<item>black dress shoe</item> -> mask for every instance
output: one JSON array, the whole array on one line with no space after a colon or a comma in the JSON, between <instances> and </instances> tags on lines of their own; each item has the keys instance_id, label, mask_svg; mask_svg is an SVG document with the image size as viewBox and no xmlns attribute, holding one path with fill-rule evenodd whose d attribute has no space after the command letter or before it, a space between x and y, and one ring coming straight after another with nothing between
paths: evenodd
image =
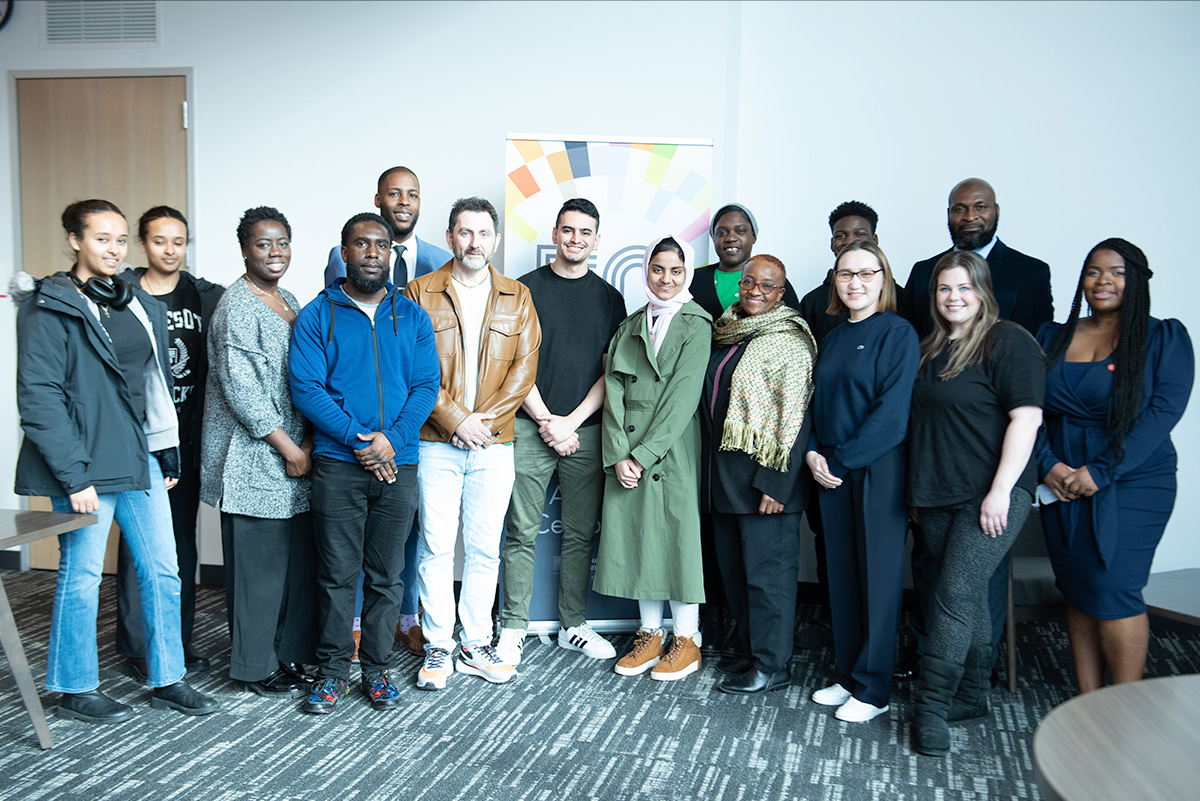
<instances>
[{"instance_id":1,"label":"black dress shoe","mask_svg":"<svg viewBox=\"0 0 1200 801\"><path fill-rule=\"evenodd\" d=\"M833 634L830 624L824 621L818 620L803 626L796 632L794 642L794 651L811 650L824 648L833 644Z\"/></svg>"},{"instance_id":2,"label":"black dress shoe","mask_svg":"<svg viewBox=\"0 0 1200 801\"><path fill-rule=\"evenodd\" d=\"M790 670L786 666L783 670L772 673L767 673L755 667L744 674L727 678L720 683L719 688L723 692L735 694L754 694L783 689L790 685Z\"/></svg>"},{"instance_id":3,"label":"black dress shoe","mask_svg":"<svg viewBox=\"0 0 1200 801\"><path fill-rule=\"evenodd\" d=\"M198 673L210 670L212 666L209 659L190 650L190 648L185 647L184 652L185 667L189 673Z\"/></svg>"},{"instance_id":4,"label":"black dress shoe","mask_svg":"<svg viewBox=\"0 0 1200 801\"><path fill-rule=\"evenodd\" d=\"M144 683L148 680L148 668L146 658L142 657L128 657L126 661L127 665L135 678Z\"/></svg>"},{"instance_id":5,"label":"black dress shoe","mask_svg":"<svg viewBox=\"0 0 1200 801\"><path fill-rule=\"evenodd\" d=\"M894 667L893 676L894 680L899 681L909 681L915 679L918 675L921 656L914 652L897 662Z\"/></svg>"},{"instance_id":6,"label":"black dress shoe","mask_svg":"<svg viewBox=\"0 0 1200 801\"><path fill-rule=\"evenodd\" d=\"M129 706L114 700L96 690L91 692L71 694L63 693L57 712L59 717L97 723L115 723L131 719L136 712Z\"/></svg>"},{"instance_id":7,"label":"black dress shoe","mask_svg":"<svg viewBox=\"0 0 1200 801\"><path fill-rule=\"evenodd\" d=\"M736 654L721 658L716 665L716 670L723 673L734 675L741 675L746 673L751 670L754 666L753 660L741 655Z\"/></svg>"},{"instance_id":8,"label":"black dress shoe","mask_svg":"<svg viewBox=\"0 0 1200 801\"><path fill-rule=\"evenodd\" d=\"M299 698L307 693L307 683L298 681L294 676L282 667L262 680L250 682L244 682L246 689L257 695L265 697L280 697Z\"/></svg>"},{"instance_id":9,"label":"black dress shoe","mask_svg":"<svg viewBox=\"0 0 1200 801\"><path fill-rule=\"evenodd\" d=\"M158 709L173 709L187 715L206 715L218 710L219 705L216 700L200 693L181 680L174 684L152 690L151 707Z\"/></svg>"},{"instance_id":10,"label":"black dress shoe","mask_svg":"<svg viewBox=\"0 0 1200 801\"><path fill-rule=\"evenodd\" d=\"M303 664L292 662L287 663L279 662L280 669L292 677L296 683L306 685L314 684L319 681L318 677L307 672Z\"/></svg>"}]
</instances>

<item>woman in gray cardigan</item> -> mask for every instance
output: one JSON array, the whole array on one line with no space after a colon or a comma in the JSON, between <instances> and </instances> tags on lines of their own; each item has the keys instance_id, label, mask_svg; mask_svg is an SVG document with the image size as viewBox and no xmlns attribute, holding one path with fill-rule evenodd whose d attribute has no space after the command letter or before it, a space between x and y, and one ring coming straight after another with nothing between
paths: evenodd
<instances>
[{"instance_id":1,"label":"woman in gray cardigan","mask_svg":"<svg viewBox=\"0 0 1200 801\"><path fill-rule=\"evenodd\" d=\"M315 559L310 516L311 429L293 405L288 382L288 352L291 329L300 307L294 296L277 285L290 263L291 228L285 217L273 207L248 209L237 230L247 272L227 289L213 315L209 337L209 369L203 434L201 500L220 510L228 613L232 640L230 678L243 682L249 690L263 696L299 697L310 680L302 665L315 663L316 608Z\"/></svg>"}]
</instances>

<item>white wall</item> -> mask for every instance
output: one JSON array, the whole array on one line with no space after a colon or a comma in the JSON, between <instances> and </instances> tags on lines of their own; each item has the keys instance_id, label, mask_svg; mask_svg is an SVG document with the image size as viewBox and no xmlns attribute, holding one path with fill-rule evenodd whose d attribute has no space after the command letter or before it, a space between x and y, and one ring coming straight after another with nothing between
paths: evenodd
<instances>
[{"instance_id":1,"label":"white wall","mask_svg":"<svg viewBox=\"0 0 1200 801\"><path fill-rule=\"evenodd\" d=\"M1085 250L1105 236L1122 235L1144 247L1156 272L1154 312L1193 323L1179 280L1190 266L1184 238L1200 204L1193 193L1200 57L1192 43L1200 27L1200 3L573 3L162 2L162 49L40 50L36 3L24 2L0 37L0 71L191 68L193 76L195 271L225 283L242 272L234 231L239 214L250 205L275 204L290 217L295 234L293 266L284 284L303 299L317 292L325 256L347 216L369 208L377 173L394 162L412 166L422 178L422 237L440 242L449 205L460 195L480 194L503 206L503 141L507 132L618 134L715 139L715 198L741 200L754 209L762 228L758 249L781 256L798 288L813 286L828 265L826 215L842 199L862 199L880 211L880 240L903 281L911 264L946 247L945 194L959 178L978 174L995 184L1002 209L1000 233L1010 244L1052 264L1057 306L1065 313ZM0 180L12 188L0 198L0 277L4 282L19 252L13 85L5 79L0 94L10 122L0 130ZM1200 499L1184 491L1154 569L1200 566L1200 539L1189 536L1186 521L1200 516ZM10 477L19 435L13 396L0 394L0 474ZM1200 441L1199 417L1190 414L1177 430L1183 488L1200 470L1192 445ZM0 383L13 386L13 346L0 346ZM13 506L10 481L1 478L0 505ZM0 327L11 332L11 310L4 310Z\"/></svg>"}]
</instances>

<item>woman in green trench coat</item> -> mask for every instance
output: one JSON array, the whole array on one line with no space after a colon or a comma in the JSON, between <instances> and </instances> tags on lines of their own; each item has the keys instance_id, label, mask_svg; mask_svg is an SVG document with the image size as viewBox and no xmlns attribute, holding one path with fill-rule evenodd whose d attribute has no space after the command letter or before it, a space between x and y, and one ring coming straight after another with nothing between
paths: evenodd
<instances>
[{"instance_id":1,"label":"woman in green trench coat","mask_svg":"<svg viewBox=\"0 0 1200 801\"><path fill-rule=\"evenodd\" d=\"M650 670L653 679L668 681L684 678L700 668L698 605L704 601L699 514L700 431L697 410L710 349L711 317L693 301L688 290L695 266L687 244L668 237L650 245L643 263L648 304L622 322L608 348L602 442L606 478L600 541L594 588L599 593L638 600L641 622L633 647L614 667L618 674L632 676ZM671 603L674 636L668 651L662 622L664 600Z\"/></svg>"}]
</instances>

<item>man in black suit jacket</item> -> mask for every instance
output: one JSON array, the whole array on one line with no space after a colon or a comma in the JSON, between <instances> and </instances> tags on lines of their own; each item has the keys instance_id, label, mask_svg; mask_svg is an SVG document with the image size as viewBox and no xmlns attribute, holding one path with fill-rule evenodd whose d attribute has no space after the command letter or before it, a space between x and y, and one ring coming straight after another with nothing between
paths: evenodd
<instances>
[{"instance_id":1,"label":"man in black suit jacket","mask_svg":"<svg viewBox=\"0 0 1200 801\"><path fill-rule=\"evenodd\" d=\"M969 178L956 185L950 194L947 215L953 248L914 265L901 298L901 310L923 337L932 330L929 284L934 267L940 258L953 250L972 250L985 257L989 265L1000 317L1018 323L1034 335L1041 323L1053 320L1053 307L1048 264L1012 249L995 236L1000 212L993 188L983 179Z\"/></svg>"},{"instance_id":2,"label":"man in black suit jacket","mask_svg":"<svg viewBox=\"0 0 1200 801\"><path fill-rule=\"evenodd\" d=\"M976 251L988 261L1000 317L1016 322L1034 334L1042 323L1053 319L1053 307L1048 264L1007 247L996 235L1000 210L992 186L982 179L968 178L957 184L950 193L947 213L948 225L954 249ZM915 651L896 666L895 678L902 680L914 678L918 660L924 649L934 591L940 576L939 566L933 563L924 545L919 526L913 526L914 540L912 562L915 602L909 622L916 641ZM947 251L914 265L900 300L900 309L923 337L931 331L933 325L929 286L934 266ZM989 582L989 603L993 626L993 647L1000 640L1007 608L1008 564L1003 559Z\"/></svg>"}]
</instances>

